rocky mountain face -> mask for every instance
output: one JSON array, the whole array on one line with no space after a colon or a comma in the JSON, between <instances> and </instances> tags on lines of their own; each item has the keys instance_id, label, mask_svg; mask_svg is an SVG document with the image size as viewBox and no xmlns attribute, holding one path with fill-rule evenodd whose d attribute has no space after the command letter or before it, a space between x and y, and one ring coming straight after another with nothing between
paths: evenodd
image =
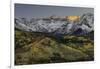
<instances>
[{"instance_id":1,"label":"rocky mountain face","mask_svg":"<svg viewBox=\"0 0 100 69\"><path fill-rule=\"evenodd\" d=\"M24 31L32 32L36 31L34 32L43 32L48 33L63 34L86 34L94 30L94 15L90 13L85 13L87 14L82 14L84 15L80 16L80 18L72 20L73 19L64 18L53 16L54 17L40 18L33 18L30 20L28 20L24 18L15 18L15 28L17 28Z\"/></svg>"}]
</instances>

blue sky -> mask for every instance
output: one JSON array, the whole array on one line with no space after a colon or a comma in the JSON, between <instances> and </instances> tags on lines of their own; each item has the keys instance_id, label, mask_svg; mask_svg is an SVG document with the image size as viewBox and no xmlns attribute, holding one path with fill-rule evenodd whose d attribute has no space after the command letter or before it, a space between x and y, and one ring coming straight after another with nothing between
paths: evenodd
<instances>
[{"instance_id":1,"label":"blue sky","mask_svg":"<svg viewBox=\"0 0 100 69\"><path fill-rule=\"evenodd\" d=\"M78 7L70 7L66 6L66 7L59 6L55 6L41 5L27 4L15 4L15 15L16 19L18 17L23 17L29 19L31 19L33 17L47 17L53 15L61 16L76 15L80 16L84 14L85 13L94 13L94 9L92 8Z\"/></svg>"}]
</instances>

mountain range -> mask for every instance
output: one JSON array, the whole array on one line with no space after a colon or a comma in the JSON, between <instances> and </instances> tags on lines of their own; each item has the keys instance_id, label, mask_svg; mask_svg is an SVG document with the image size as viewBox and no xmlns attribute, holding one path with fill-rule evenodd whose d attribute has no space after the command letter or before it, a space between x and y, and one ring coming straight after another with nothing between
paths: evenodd
<instances>
[{"instance_id":1,"label":"mountain range","mask_svg":"<svg viewBox=\"0 0 100 69\"><path fill-rule=\"evenodd\" d=\"M29 20L28 20L25 18L15 18L15 28L25 31L32 32L43 32L47 33L62 34L86 34L92 32L90 31L94 31L94 15L91 13L88 13L84 14L77 19L78 18L74 19L76 17L74 16L75 17L70 17L70 19L66 17L59 17L55 16L43 18L33 18ZM75 20L72 20L73 19Z\"/></svg>"}]
</instances>

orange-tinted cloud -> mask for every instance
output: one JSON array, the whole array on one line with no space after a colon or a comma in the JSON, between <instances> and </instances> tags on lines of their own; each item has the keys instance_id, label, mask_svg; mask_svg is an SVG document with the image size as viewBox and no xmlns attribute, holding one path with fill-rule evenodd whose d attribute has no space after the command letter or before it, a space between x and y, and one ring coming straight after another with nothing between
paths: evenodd
<instances>
[{"instance_id":1,"label":"orange-tinted cloud","mask_svg":"<svg viewBox=\"0 0 100 69\"><path fill-rule=\"evenodd\" d=\"M81 16L67 16L67 20L68 19L72 21L78 20L80 17Z\"/></svg>"}]
</instances>

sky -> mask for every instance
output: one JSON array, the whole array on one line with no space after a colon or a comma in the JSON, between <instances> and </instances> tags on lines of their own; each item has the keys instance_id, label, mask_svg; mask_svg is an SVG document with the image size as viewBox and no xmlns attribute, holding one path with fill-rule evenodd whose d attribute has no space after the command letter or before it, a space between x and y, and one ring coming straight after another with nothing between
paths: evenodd
<instances>
[{"instance_id":1,"label":"sky","mask_svg":"<svg viewBox=\"0 0 100 69\"><path fill-rule=\"evenodd\" d=\"M53 15L60 16L66 16L73 15L80 16L84 14L85 13L94 13L94 9L92 8L79 7L75 7L63 6L55 6L41 5L27 4L15 4L15 18L22 17L29 19L33 18L34 17L38 18L41 17L48 17Z\"/></svg>"}]
</instances>

